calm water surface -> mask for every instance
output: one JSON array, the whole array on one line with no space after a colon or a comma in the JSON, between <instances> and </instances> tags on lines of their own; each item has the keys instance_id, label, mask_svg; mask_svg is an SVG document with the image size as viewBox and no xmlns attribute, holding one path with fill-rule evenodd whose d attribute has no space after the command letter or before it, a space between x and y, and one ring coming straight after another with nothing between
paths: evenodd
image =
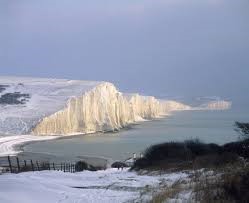
<instances>
[{"instance_id":1,"label":"calm water surface","mask_svg":"<svg viewBox=\"0 0 249 203\"><path fill-rule=\"evenodd\" d=\"M237 140L239 135L234 130L234 121L249 121L249 113L242 111L228 110L230 111L195 111L175 112L172 116L158 120L144 122L137 125L133 125L131 129L122 131L115 133L109 133L90 135L83 135L60 139L34 143L25 146L24 151L28 152L43 153L47 153L52 155L72 157L84 155L92 156L105 157L121 160L125 159L131 156L134 152L139 153L148 147L153 144L171 141L181 141L193 138L197 138L204 142L211 142L221 144Z\"/></svg>"}]
</instances>

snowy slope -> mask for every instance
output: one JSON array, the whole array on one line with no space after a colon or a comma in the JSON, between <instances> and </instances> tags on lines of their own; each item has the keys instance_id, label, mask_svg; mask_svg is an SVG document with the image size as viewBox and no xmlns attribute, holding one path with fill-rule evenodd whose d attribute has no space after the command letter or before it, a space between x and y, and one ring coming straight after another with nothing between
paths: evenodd
<instances>
[{"instance_id":1,"label":"snowy slope","mask_svg":"<svg viewBox=\"0 0 249 203\"><path fill-rule=\"evenodd\" d=\"M101 131L112 131L117 130L131 123L138 121L155 118L165 114L169 111L179 109L179 105L182 110L191 108L172 101L165 109L165 103L150 96L143 96L136 94L127 95L119 92L113 84L106 82L81 81L61 79L27 78L14 77L0 77L0 134L24 134L47 135L66 135L82 133L87 133Z\"/></svg>"},{"instance_id":2,"label":"snowy slope","mask_svg":"<svg viewBox=\"0 0 249 203\"><path fill-rule=\"evenodd\" d=\"M146 175L140 176L133 172L129 172L126 168L122 171L115 169L108 169L105 171L100 171L94 172L86 171L74 174L54 171L33 172L29 172L17 174L1 175L0 182L0 202L9 203L34 203L32 202L41 203L57 203L55 202L70 203L74 202L81 203L111 203L134 202L146 202L152 198L154 190L158 192L158 188L162 183L169 187L179 180L186 179L190 176L186 173L178 173L164 174L160 176L148 176Z\"/></svg>"}]
</instances>

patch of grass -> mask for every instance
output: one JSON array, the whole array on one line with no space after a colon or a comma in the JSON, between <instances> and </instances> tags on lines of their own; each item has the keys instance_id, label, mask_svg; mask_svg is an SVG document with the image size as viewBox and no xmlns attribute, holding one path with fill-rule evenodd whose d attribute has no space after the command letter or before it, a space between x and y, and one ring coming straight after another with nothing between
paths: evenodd
<instances>
[{"instance_id":1,"label":"patch of grass","mask_svg":"<svg viewBox=\"0 0 249 203\"><path fill-rule=\"evenodd\" d=\"M168 201L166 200L174 199L177 195L178 194L184 190L185 189L182 185L180 181L178 181L173 184L173 185L169 187L165 187L162 191L154 195L153 194L152 200L148 203L163 203Z\"/></svg>"},{"instance_id":2,"label":"patch of grass","mask_svg":"<svg viewBox=\"0 0 249 203\"><path fill-rule=\"evenodd\" d=\"M195 181L195 185L193 190L194 198L195 202L201 202L206 203L211 202L232 203L236 202L240 203L249 202L249 168L247 167L233 165L229 165L229 167L226 167L221 170L216 171L216 174L210 175L207 174L203 175L203 174L198 176Z\"/></svg>"},{"instance_id":3,"label":"patch of grass","mask_svg":"<svg viewBox=\"0 0 249 203\"><path fill-rule=\"evenodd\" d=\"M25 104L28 100L29 98L30 100L30 95L28 94L23 94L19 92L16 92L12 93L8 93L4 94L1 96L0 97L0 104L6 105L9 104L7 105L12 105Z\"/></svg>"},{"instance_id":4,"label":"patch of grass","mask_svg":"<svg viewBox=\"0 0 249 203\"><path fill-rule=\"evenodd\" d=\"M249 202L249 170L248 168L245 170L241 170L236 172L232 174L224 174L222 178L223 182L222 187L224 191L225 196L229 196L229 197L237 202Z\"/></svg>"}]
</instances>

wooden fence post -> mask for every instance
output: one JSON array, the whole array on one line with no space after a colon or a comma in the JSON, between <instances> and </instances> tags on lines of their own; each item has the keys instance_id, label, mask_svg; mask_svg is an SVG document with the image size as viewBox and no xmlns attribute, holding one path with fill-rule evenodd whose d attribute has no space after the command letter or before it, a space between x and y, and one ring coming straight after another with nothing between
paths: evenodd
<instances>
[{"instance_id":1,"label":"wooden fence post","mask_svg":"<svg viewBox=\"0 0 249 203\"><path fill-rule=\"evenodd\" d=\"M20 167L19 158L17 156L16 159L18 170L18 174L20 171Z\"/></svg>"},{"instance_id":2,"label":"wooden fence post","mask_svg":"<svg viewBox=\"0 0 249 203\"><path fill-rule=\"evenodd\" d=\"M55 171L55 165L53 161L53 168Z\"/></svg>"},{"instance_id":3,"label":"wooden fence post","mask_svg":"<svg viewBox=\"0 0 249 203\"><path fill-rule=\"evenodd\" d=\"M38 171L40 171L40 169L38 161L36 161L36 163Z\"/></svg>"},{"instance_id":4,"label":"wooden fence post","mask_svg":"<svg viewBox=\"0 0 249 203\"><path fill-rule=\"evenodd\" d=\"M32 171L34 171L34 167L33 162L34 161L30 160L32 169Z\"/></svg>"},{"instance_id":5,"label":"wooden fence post","mask_svg":"<svg viewBox=\"0 0 249 203\"><path fill-rule=\"evenodd\" d=\"M24 160L24 164L25 168L27 168L27 164L26 160Z\"/></svg>"},{"instance_id":6,"label":"wooden fence post","mask_svg":"<svg viewBox=\"0 0 249 203\"><path fill-rule=\"evenodd\" d=\"M10 172L13 173L12 167L11 163L10 156L8 156L8 160L9 164Z\"/></svg>"}]
</instances>

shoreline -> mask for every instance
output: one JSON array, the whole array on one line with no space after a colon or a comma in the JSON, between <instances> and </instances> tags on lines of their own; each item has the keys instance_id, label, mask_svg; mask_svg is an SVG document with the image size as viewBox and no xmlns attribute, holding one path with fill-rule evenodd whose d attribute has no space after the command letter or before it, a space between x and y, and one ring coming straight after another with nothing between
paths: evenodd
<instances>
[{"instance_id":1,"label":"shoreline","mask_svg":"<svg viewBox=\"0 0 249 203\"><path fill-rule=\"evenodd\" d=\"M71 162L84 161L90 165L94 166L95 167L110 168L111 164L115 161L111 159L112 158L97 156L93 156L83 155L74 157L61 155L56 155L44 152L40 153L30 152L23 149L25 146L33 143L42 142L49 141L47 140L63 139L63 137L54 137L50 139L32 140L19 142L9 146L12 150L11 153L2 153L0 156L0 163L5 164L9 163L7 157L9 156L13 158L18 157L21 162L25 160L30 160L44 162L52 162L56 163L67 162ZM27 135L25 135L25 137L30 137ZM17 139L18 141L21 139ZM3 143L1 144L5 144L7 143Z\"/></svg>"},{"instance_id":2,"label":"shoreline","mask_svg":"<svg viewBox=\"0 0 249 203\"><path fill-rule=\"evenodd\" d=\"M35 143L49 141L49 140L70 139L74 137L85 135L86 136L101 136L101 134L110 133L110 131L104 132L96 132L84 134L78 134L63 136L58 136L52 135L48 136L26 135L14 135L0 136L0 161L6 162L5 158L9 156L14 157L18 156L22 160L29 160L31 159L43 161L52 161L56 162L63 161L63 162L68 161L84 161L91 165L105 167L110 168L111 164L116 161L109 157L97 156L82 155L74 157L68 157L55 155L44 152L40 153L35 153L24 150L25 146ZM132 130L133 126L140 125L140 123L147 121L147 120L143 121L139 121L135 123L132 123L122 128L117 131L111 131L112 132L114 137L116 133L121 131ZM152 120L157 121L157 118Z\"/></svg>"},{"instance_id":3,"label":"shoreline","mask_svg":"<svg viewBox=\"0 0 249 203\"><path fill-rule=\"evenodd\" d=\"M129 130L132 130L134 126L140 125L148 121L155 122L160 121L164 119L166 119L179 112L180 111L174 111L176 112L171 112L171 114L163 115L159 117L149 120L139 121L134 123L130 123L130 124L116 131L97 132L85 134L77 134L65 136L57 136L53 135L47 136L25 135L14 135L0 136L0 157L5 157L9 155L12 156L20 155L21 154L25 154L25 158L26 157L28 153L30 154L29 157L35 153L30 152L26 152L25 151L25 146L35 143L39 142L43 142L51 140L64 139L72 139L73 137L82 136L82 135L87 136L101 136L101 134L110 133L112 133L114 137L116 133ZM81 155L86 159L90 160L90 158L94 159L111 160L111 158L109 157L93 156L95 157L84 155L85 154ZM48 154L41 152L41 156L46 156L47 158ZM51 153L49 156L54 157Z\"/></svg>"},{"instance_id":4,"label":"shoreline","mask_svg":"<svg viewBox=\"0 0 249 203\"><path fill-rule=\"evenodd\" d=\"M43 136L25 135L10 135L8 136L4 136L0 137L0 157L7 156L13 156L18 154L22 152L21 150L20 152L21 147L27 144L34 142L45 141L50 140L58 138L54 136Z\"/></svg>"},{"instance_id":5,"label":"shoreline","mask_svg":"<svg viewBox=\"0 0 249 203\"><path fill-rule=\"evenodd\" d=\"M138 121L134 123L131 123L126 126L125 126L117 131L107 131L101 132L103 131L97 132L93 132L84 134L82 133L62 136L60 135L45 135L47 136L41 135L30 135L32 134L24 135L12 135L0 136L0 157L10 156L14 156L25 151L23 151L23 147L30 144L38 142L42 142L50 140L63 139L69 139L73 137L85 135L87 136L91 135L95 136L99 134L112 133L114 134L121 131L124 131L133 129L133 126L138 125L141 123L148 121L149 120L145 120L141 121ZM151 121L161 119L166 117L167 116L162 116L164 117L152 119Z\"/></svg>"}]
</instances>

